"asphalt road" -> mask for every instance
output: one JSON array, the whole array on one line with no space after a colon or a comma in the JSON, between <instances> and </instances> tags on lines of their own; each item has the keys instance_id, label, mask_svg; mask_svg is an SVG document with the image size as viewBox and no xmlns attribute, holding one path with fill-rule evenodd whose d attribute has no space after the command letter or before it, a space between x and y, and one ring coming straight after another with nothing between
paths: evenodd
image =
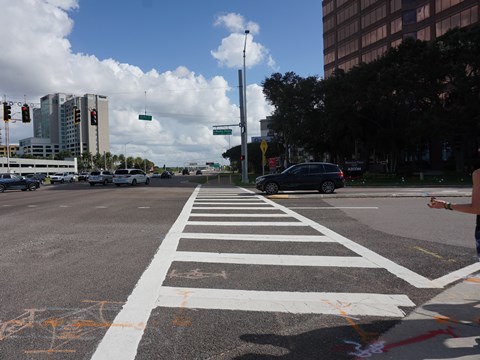
<instances>
[{"instance_id":1,"label":"asphalt road","mask_svg":"<svg viewBox=\"0 0 480 360\"><path fill-rule=\"evenodd\" d=\"M95 186L81 183L46 186L35 192L8 191L0 195L0 359L203 359L354 359L355 344L361 345L393 326L402 316L448 287L448 275L474 262L473 217L449 211L436 211L426 208L430 189L422 189L417 197L392 197L392 189L383 189L384 197L368 189L344 189L329 197L314 193L292 194L285 198L268 199L253 192L207 185L196 190L196 184L186 181L194 177L177 176L170 180L152 179L151 185L131 187ZM454 201L468 201L467 193L438 188L431 191L451 196ZM443 279L443 286L430 286L435 279ZM196 299L197 293L205 294L204 298Z\"/></svg>"}]
</instances>

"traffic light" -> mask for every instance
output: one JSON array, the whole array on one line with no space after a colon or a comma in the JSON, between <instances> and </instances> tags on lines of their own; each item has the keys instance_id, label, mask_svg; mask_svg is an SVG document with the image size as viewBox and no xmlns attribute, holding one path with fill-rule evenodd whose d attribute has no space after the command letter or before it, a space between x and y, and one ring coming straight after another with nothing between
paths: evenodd
<instances>
[{"instance_id":1,"label":"traffic light","mask_svg":"<svg viewBox=\"0 0 480 360\"><path fill-rule=\"evenodd\" d=\"M22 119L22 123L30 123L31 119L30 118L30 112L28 104L23 104L22 108L21 106Z\"/></svg>"},{"instance_id":2,"label":"traffic light","mask_svg":"<svg viewBox=\"0 0 480 360\"><path fill-rule=\"evenodd\" d=\"M245 155L241 154L243 155L240 155L240 160L243 161L245 160Z\"/></svg>"},{"instance_id":3,"label":"traffic light","mask_svg":"<svg viewBox=\"0 0 480 360\"><path fill-rule=\"evenodd\" d=\"M4 121L8 121L11 120L11 104L10 106L7 102L3 102L3 119Z\"/></svg>"},{"instance_id":4,"label":"traffic light","mask_svg":"<svg viewBox=\"0 0 480 360\"><path fill-rule=\"evenodd\" d=\"M97 115L98 117L97 111L96 109L92 109L90 114L91 116L91 125L93 126L97 126L98 124L98 120Z\"/></svg>"},{"instance_id":5,"label":"traffic light","mask_svg":"<svg viewBox=\"0 0 480 360\"><path fill-rule=\"evenodd\" d=\"M75 106L73 107L74 121L75 126L81 122L81 113L77 106Z\"/></svg>"}]
</instances>

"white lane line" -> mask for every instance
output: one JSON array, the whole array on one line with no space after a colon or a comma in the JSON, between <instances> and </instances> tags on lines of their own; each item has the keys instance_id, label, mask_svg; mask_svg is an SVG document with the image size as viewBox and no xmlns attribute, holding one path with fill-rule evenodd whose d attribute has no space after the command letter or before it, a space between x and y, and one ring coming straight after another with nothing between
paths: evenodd
<instances>
[{"instance_id":1,"label":"white lane line","mask_svg":"<svg viewBox=\"0 0 480 360\"><path fill-rule=\"evenodd\" d=\"M11 207L12 205L7 204L3 204L2 207Z\"/></svg>"},{"instance_id":2,"label":"white lane line","mask_svg":"<svg viewBox=\"0 0 480 360\"><path fill-rule=\"evenodd\" d=\"M249 217L254 218L277 217L286 218L291 216L287 214L259 214L237 213L233 214L219 213L191 213L190 216L193 217Z\"/></svg>"},{"instance_id":3,"label":"white lane line","mask_svg":"<svg viewBox=\"0 0 480 360\"><path fill-rule=\"evenodd\" d=\"M270 291L254 291L214 289L162 287L156 305L165 307L205 309L220 309L225 310L248 311L277 312L299 314L326 314L348 316L373 316L402 318L406 314L398 307L412 307L416 305L405 295L365 293L330 293Z\"/></svg>"},{"instance_id":4,"label":"white lane line","mask_svg":"<svg viewBox=\"0 0 480 360\"><path fill-rule=\"evenodd\" d=\"M34 208L38 207L38 205L27 205L28 208Z\"/></svg>"},{"instance_id":5,"label":"white lane line","mask_svg":"<svg viewBox=\"0 0 480 360\"><path fill-rule=\"evenodd\" d=\"M68 208L72 206L66 205L59 205L60 208Z\"/></svg>"},{"instance_id":6,"label":"white lane line","mask_svg":"<svg viewBox=\"0 0 480 360\"><path fill-rule=\"evenodd\" d=\"M158 249L152 261L140 278L119 314L118 314L94 353L91 360L103 360L107 359L124 360L134 360L136 356L138 345L142 337L151 312L155 305L162 283L165 278L172 261L178 245L180 235L184 228L199 188L198 186L187 201L179 216L165 237Z\"/></svg>"},{"instance_id":7,"label":"white lane line","mask_svg":"<svg viewBox=\"0 0 480 360\"><path fill-rule=\"evenodd\" d=\"M236 202L196 202L196 204L205 205L240 205ZM253 202L242 202L241 205L260 205L265 203L261 201L255 201Z\"/></svg>"},{"instance_id":8,"label":"white lane line","mask_svg":"<svg viewBox=\"0 0 480 360\"><path fill-rule=\"evenodd\" d=\"M440 286L443 287L461 279L463 279L467 276L479 271L480 271L480 262L475 263L458 270L448 274L433 281L436 283Z\"/></svg>"},{"instance_id":9,"label":"white lane line","mask_svg":"<svg viewBox=\"0 0 480 360\"><path fill-rule=\"evenodd\" d=\"M285 242L336 242L330 238L326 236L318 235L273 235L251 234L237 234L203 233L183 233L180 235L181 239L204 239L225 240L248 241L262 241Z\"/></svg>"},{"instance_id":10,"label":"white lane line","mask_svg":"<svg viewBox=\"0 0 480 360\"><path fill-rule=\"evenodd\" d=\"M95 206L95 208L100 209L105 209L108 207L106 206Z\"/></svg>"},{"instance_id":11,"label":"white lane line","mask_svg":"<svg viewBox=\"0 0 480 360\"><path fill-rule=\"evenodd\" d=\"M330 256L313 256L291 255L252 254L224 253L190 252L178 251L174 257L174 261L190 262L213 263L241 264L260 265L298 266L333 267L347 267L370 268L379 268L379 266L362 257Z\"/></svg>"},{"instance_id":12,"label":"white lane line","mask_svg":"<svg viewBox=\"0 0 480 360\"><path fill-rule=\"evenodd\" d=\"M150 209L150 206L141 206L139 207L137 208L139 209Z\"/></svg>"},{"instance_id":13,"label":"white lane line","mask_svg":"<svg viewBox=\"0 0 480 360\"><path fill-rule=\"evenodd\" d=\"M254 207L247 207L233 206L229 207L221 206L216 207L216 206L205 207L201 206L195 206L194 205L193 210L242 210L273 210L277 211L279 210L274 207L270 206Z\"/></svg>"},{"instance_id":14,"label":"white lane line","mask_svg":"<svg viewBox=\"0 0 480 360\"><path fill-rule=\"evenodd\" d=\"M265 222L261 221L255 222L247 222L215 221L188 221L186 225L193 226L263 226L261 227L267 226L271 226L280 227L278 226L287 227L285 226L292 227L305 227L310 225L300 222Z\"/></svg>"},{"instance_id":15,"label":"white lane line","mask_svg":"<svg viewBox=\"0 0 480 360\"><path fill-rule=\"evenodd\" d=\"M355 242L346 238L324 226L321 225L299 214L288 208L266 198L263 200L281 210L315 229L321 233L333 239L359 255L393 274L399 278L418 288L442 288L437 283L410 270L390 260Z\"/></svg>"},{"instance_id":16,"label":"white lane line","mask_svg":"<svg viewBox=\"0 0 480 360\"><path fill-rule=\"evenodd\" d=\"M340 206L336 207L292 207L289 209L295 210L300 209L300 210L304 209L309 210L316 210L318 209L323 210L327 210L346 209L379 209L378 207L360 206Z\"/></svg>"}]
</instances>

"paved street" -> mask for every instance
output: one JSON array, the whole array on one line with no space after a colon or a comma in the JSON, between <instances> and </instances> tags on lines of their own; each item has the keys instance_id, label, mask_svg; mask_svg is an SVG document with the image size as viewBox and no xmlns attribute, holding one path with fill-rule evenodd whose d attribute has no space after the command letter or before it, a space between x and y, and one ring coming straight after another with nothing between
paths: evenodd
<instances>
[{"instance_id":1,"label":"paved street","mask_svg":"<svg viewBox=\"0 0 480 360\"><path fill-rule=\"evenodd\" d=\"M392 197L388 189L383 197L355 196L351 189L339 190L337 196L328 197L312 193L267 198L249 189L213 186L197 186L187 181L188 177L179 177L169 180L155 179L150 186L124 187L93 187L81 183L44 187L35 192L5 192L0 199L0 221L2 228L0 263L0 359L41 359L45 354L58 359L351 359L360 356L365 345L391 327L417 306L429 300L459 279L469 274L465 268L474 263L473 218L455 213L429 210L426 206L430 189L415 197ZM469 198L450 190L433 189L460 202Z\"/></svg>"}]
</instances>

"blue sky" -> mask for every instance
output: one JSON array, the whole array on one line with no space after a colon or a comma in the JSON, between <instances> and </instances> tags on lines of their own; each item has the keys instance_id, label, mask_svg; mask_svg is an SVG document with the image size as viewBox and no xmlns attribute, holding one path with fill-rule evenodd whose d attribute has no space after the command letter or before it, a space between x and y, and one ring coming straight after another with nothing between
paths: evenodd
<instances>
[{"instance_id":1,"label":"blue sky","mask_svg":"<svg viewBox=\"0 0 480 360\"><path fill-rule=\"evenodd\" d=\"M253 82L260 84L264 79L276 71L282 72L293 71L302 76L315 75L323 75L323 47L320 0L302 0L298 1L276 0L136 0L123 1L113 0L81 0L79 9L70 13L75 25L69 38L72 44L72 51L95 55L100 59L112 57L116 60L138 66L144 71L155 69L161 72L172 70L181 65L196 73L209 78L220 74L233 83L237 82L236 70L219 66L217 60L212 57L211 51L216 49L222 39L229 34L225 27L214 25L217 17L230 13L240 14L248 22L255 22L260 28L259 33L254 35L254 40L262 44L268 49L276 64L275 69L263 63L247 68L248 83ZM248 60L249 51L248 46L246 54Z\"/></svg>"},{"instance_id":2,"label":"blue sky","mask_svg":"<svg viewBox=\"0 0 480 360\"><path fill-rule=\"evenodd\" d=\"M230 147L241 144L239 128L233 128L233 136L212 136L213 126L239 122L238 69L243 67L244 30L248 29L246 58L247 70L247 100L249 137L260 135L259 122L273 111L263 96L261 82L275 72L293 71L301 76L323 75L321 0L300 0L296 2L283 0L127 0L0 0L1 44L8 44L0 58L0 91L10 101L20 101L26 96L29 103L38 103L41 96L51 93L67 93L76 94L95 93L108 96L111 153L122 154L125 144L129 142L129 155L146 157L158 164L176 165L191 162L213 161L228 164L220 155ZM11 143L33 135L31 126L12 122L10 136ZM148 113L153 116L153 122L139 122L138 115L145 109L145 92Z\"/></svg>"}]
</instances>

